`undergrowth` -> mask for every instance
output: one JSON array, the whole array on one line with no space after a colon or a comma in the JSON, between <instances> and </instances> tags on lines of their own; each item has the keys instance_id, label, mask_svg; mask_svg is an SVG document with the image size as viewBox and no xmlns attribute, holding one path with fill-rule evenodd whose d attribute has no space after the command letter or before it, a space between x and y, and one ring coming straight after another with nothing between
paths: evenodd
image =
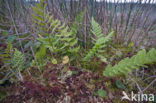
<instances>
[{"instance_id":1,"label":"undergrowth","mask_svg":"<svg viewBox=\"0 0 156 103\"><path fill-rule=\"evenodd\" d=\"M6 11L9 11L11 18L2 13L3 17L0 16L0 20L5 25L8 19L8 24L13 24L11 29L10 26L0 25L0 34L2 34L4 38L0 46L0 91L2 91L0 100L3 103L19 103L23 102L38 103L76 103L80 102L91 103L102 103L106 102L111 103L121 103L120 99L122 95L122 91L130 92L130 91L151 93L151 91L155 89L154 85L155 79L152 81L155 76L154 70L156 62L156 49L153 47L146 47L140 44L140 47L136 46L136 42L131 40L128 35L134 25L131 23L131 29L127 28L129 19L126 23L127 25L123 31L115 29L112 25L113 19L111 14L111 22L106 31L93 15L88 15L88 7L78 13L75 13L73 18L70 14L70 19L58 17L53 13L49 7L47 0L42 0L35 5L31 5L30 23L32 27L26 28L31 31L20 35L20 27L17 26L12 13L12 9L10 9L9 2L1 2L5 5L7 5ZM122 33L125 32L124 40L122 38ZM151 82L144 83L147 79ZM138 82L142 84L142 88L138 84ZM130 16L132 11L128 11ZM13 27L14 31L10 32ZM90 21L86 19L90 17ZM16 32L16 36L12 34ZM8 83L8 87L4 85ZM65 3L63 7L66 7ZM143 87L147 87L144 90ZM122 27L122 22L120 26Z\"/></svg>"}]
</instances>

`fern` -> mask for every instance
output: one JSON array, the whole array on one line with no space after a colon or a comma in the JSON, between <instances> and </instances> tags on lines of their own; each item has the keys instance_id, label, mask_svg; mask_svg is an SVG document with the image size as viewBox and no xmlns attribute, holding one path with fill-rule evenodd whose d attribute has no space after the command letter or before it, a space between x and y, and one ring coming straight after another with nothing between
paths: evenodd
<instances>
[{"instance_id":1,"label":"fern","mask_svg":"<svg viewBox=\"0 0 156 103\"><path fill-rule=\"evenodd\" d=\"M4 54L3 52L0 56L5 63L10 63L11 56L12 44L10 41L7 45L7 47L4 52Z\"/></svg>"},{"instance_id":2,"label":"fern","mask_svg":"<svg viewBox=\"0 0 156 103\"><path fill-rule=\"evenodd\" d=\"M49 32L48 37L44 37L40 35L40 37L36 40L38 40L43 43L45 47L49 49L51 52L57 54L55 53L61 52L62 54L73 53L78 52L79 48L80 47L75 47L78 41L78 38L76 38L76 34L73 34L70 30L69 32L69 28L67 25L66 27L64 23L62 26L59 20L48 20L51 21L50 27L48 27L48 30L52 29L51 30L51 32ZM50 19L52 19L51 15L49 18Z\"/></svg>"},{"instance_id":3,"label":"fern","mask_svg":"<svg viewBox=\"0 0 156 103\"><path fill-rule=\"evenodd\" d=\"M46 5L44 1L45 0L42 0L42 2L36 5L38 6L34 7L33 8L34 12L33 16L34 18L35 24L39 25L40 29L39 34L40 34L37 40L41 42L44 46L46 48L51 52L51 54L57 55L58 53L64 55L75 55L78 51L81 48L77 45L78 41L78 37L77 39L75 32L74 34L65 23L61 24L61 23L58 19L54 19L53 16L51 16L49 12L46 12Z\"/></svg>"},{"instance_id":4,"label":"fern","mask_svg":"<svg viewBox=\"0 0 156 103\"><path fill-rule=\"evenodd\" d=\"M0 60L1 58L4 63L5 64L1 67L0 68L0 73L5 75L5 76L0 78L0 84L4 83L5 79L6 81L10 75L10 70L5 68L6 66L7 65L11 63L11 56L12 48L12 44L13 43L9 42L6 49L5 50L1 55L0 53Z\"/></svg>"},{"instance_id":5,"label":"fern","mask_svg":"<svg viewBox=\"0 0 156 103\"><path fill-rule=\"evenodd\" d=\"M36 66L37 65L42 68L44 66L46 62L44 60L44 59L46 55L47 47L46 49L43 43L40 48L36 53L35 55L36 59L35 57L36 61L33 60L31 64L31 66ZM45 63L43 63L44 61ZM36 63L37 63L37 64L36 65Z\"/></svg>"},{"instance_id":6,"label":"fern","mask_svg":"<svg viewBox=\"0 0 156 103\"><path fill-rule=\"evenodd\" d=\"M13 69L17 69L18 68L21 72L23 70L24 66L24 60L25 62L24 55L22 53L15 48L15 50L12 57L11 61L12 67Z\"/></svg>"},{"instance_id":7,"label":"fern","mask_svg":"<svg viewBox=\"0 0 156 103\"><path fill-rule=\"evenodd\" d=\"M67 51L63 52L66 54L71 53L73 54L77 53L80 48L79 46L76 46L78 42L78 38L76 36L76 34L75 34L71 31L68 32L69 28L68 26L63 29L62 30L60 33L61 34L55 35L60 38L60 43L62 43L64 48L66 48L64 49L68 51L66 52Z\"/></svg>"},{"instance_id":8,"label":"fern","mask_svg":"<svg viewBox=\"0 0 156 103\"><path fill-rule=\"evenodd\" d=\"M45 28L47 21L45 17L46 11L45 7L46 8L45 0L41 0L40 3L36 4L37 5L32 7L34 12L32 15L33 16L33 20L36 25L37 28L38 26L38 30L44 34L43 30L44 31L47 29Z\"/></svg>"},{"instance_id":9,"label":"fern","mask_svg":"<svg viewBox=\"0 0 156 103\"><path fill-rule=\"evenodd\" d=\"M144 49L140 51L135 55L133 57L129 58L128 57L120 61L119 63L112 67L113 66L109 65L108 66L103 73L104 75L105 76L110 77L123 75L127 75L127 73L131 72L135 69L138 69L143 66L143 67L147 64L151 64L155 62L156 62L156 51L154 48L152 49L147 53L146 52Z\"/></svg>"},{"instance_id":10,"label":"fern","mask_svg":"<svg viewBox=\"0 0 156 103\"><path fill-rule=\"evenodd\" d=\"M86 58L83 58L84 61L88 61L95 55L100 58L103 62L106 62L106 58L100 54L105 52L105 50L104 50L107 45L107 44L111 39L114 35L114 31L110 32L106 37L103 37L103 35L102 30L100 26L94 19L93 17L92 19L92 23L91 21L92 26L92 30L91 31L94 35L96 38L93 38L94 47L93 45L93 47L85 57Z\"/></svg>"},{"instance_id":11,"label":"fern","mask_svg":"<svg viewBox=\"0 0 156 103\"><path fill-rule=\"evenodd\" d=\"M1 57L4 62L4 64L0 70L1 70L0 72L6 75L4 77L1 81L0 79L0 84L4 82L5 80L10 79L11 79L14 74L17 78L17 79L22 80L21 72L25 69L24 68L25 59L23 54L15 48L14 53L12 49L12 44L13 43L9 42L7 47L5 51L1 56Z\"/></svg>"},{"instance_id":12,"label":"fern","mask_svg":"<svg viewBox=\"0 0 156 103\"><path fill-rule=\"evenodd\" d=\"M37 55L35 55L37 60L41 59L42 60L46 55L46 49L44 45L42 44L39 51L35 54Z\"/></svg>"},{"instance_id":13,"label":"fern","mask_svg":"<svg viewBox=\"0 0 156 103\"><path fill-rule=\"evenodd\" d=\"M49 34L53 34L58 31L60 30L57 30L61 23L60 21L56 19L55 21L53 18L54 17L50 15L48 11L47 13L47 5L45 0L40 0L42 1L35 6L32 6L34 13L32 14L33 20L35 24L36 28L36 30L40 35L45 36L49 36Z\"/></svg>"},{"instance_id":14,"label":"fern","mask_svg":"<svg viewBox=\"0 0 156 103\"><path fill-rule=\"evenodd\" d=\"M4 53L0 55L5 64L8 64L6 65L11 64L11 68L23 68L24 64L24 59L25 61L24 56L20 51L18 51L15 47L15 51L13 53L13 49L11 41L10 43L9 41L7 47L4 52Z\"/></svg>"}]
</instances>

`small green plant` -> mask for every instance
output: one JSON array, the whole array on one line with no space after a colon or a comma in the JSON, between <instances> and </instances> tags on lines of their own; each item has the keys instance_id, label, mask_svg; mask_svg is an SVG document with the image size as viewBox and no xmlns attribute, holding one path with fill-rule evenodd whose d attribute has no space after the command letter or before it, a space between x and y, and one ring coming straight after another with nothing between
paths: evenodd
<instances>
[{"instance_id":1,"label":"small green plant","mask_svg":"<svg viewBox=\"0 0 156 103\"><path fill-rule=\"evenodd\" d=\"M4 63L4 64L0 69L1 75L5 75L4 76L0 78L0 84L3 84L5 80L7 80L9 78L10 74L10 71L7 67L6 69L7 65L9 65L11 62L11 58L12 48L12 44L10 41L7 46L7 47L1 55L0 53L0 58Z\"/></svg>"},{"instance_id":2,"label":"small green plant","mask_svg":"<svg viewBox=\"0 0 156 103\"><path fill-rule=\"evenodd\" d=\"M12 50L12 43L10 42L8 42L7 47L4 52L0 55L1 59L6 63L10 63L11 54Z\"/></svg>"},{"instance_id":3,"label":"small green plant","mask_svg":"<svg viewBox=\"0 0 156 103\"><path fill-rule=\"evenodd\" d=\"M42 64L43 61L45 56L46 56L46 50L47 50L44 45L43 43L40 47L40 49L36 52L36 56L35 54L37 61L40 63L38 64Z\"/></svg>"},{"instance_id":4,"label":"small green plant","mask_svg":"<svg viewBox=\"0 0 156 103\"><path fill-rule=\"evenodd\" d=\"M15 48L13 51L12 44L13 43L9 42L6 49L3 54L0 55L2 60L4 61L4 65L0 68L2 69L0 69L2 74L5 74L4 79L3 77L0 81L0 84L4 82L4 81L8 79L12 79L13 76L17 77L15 78L21 81L23 80L22 73L22 72L24 69L24 65L25 61L24 54L23 54L18 50Z\"/></svg>"},{"instance_id":5,"label":"small green plant","mask_svg":"<svg viewBox=\"0 0 156 103\"><path fill-rule=\"evenodd\" d=\"M105 75L103 76L110 77L118 76L122 75L126 75L130 72L131 72L135 69L139 69L141 67L147 67L144 65L149 64L151 64L156 62L156 51L154 48L152 49L147 53L145 49L144 49L140 51L135 55L133 57L129 58L128 57L120 61L119 63L112 67L113 66L109 65L107 67L104 71L103 73Z\"/></svg>"},{"instance_id":6,"label":"small green plant","mask_svg":"<svg viewBox=\"0 0 156 103\"><path fill-rule=\"evenodd\" d=\"M107 92L106 91L102 89L97 89L99 90L94 93L103 98L105 98L107 97Z\"/></svg>"},{"instance_id":7,"label":"small green plant","mask_svg":"<svg viewBox=\"0 0 156 103\"><path fill-rule=\"evenodd\" d=\"M75 33L71 30L70 29L65 23L61 24L60 20L52 18L54 17L52 16L51 16L49 12L46 12L46 5L44 0L42 0L38 5L37 3L37 7L33 7L34 13L33 15L35 23L40 26L39 37L36 39L43 44L42 45L40 48L44 46L46 50L47 49L48 49L52 57L53 58L58 57L58 55L59 54L60 54L59 56L64 56L66 55L71 56L74 60L80 48L77 43L78 43L78 38L77 38ZM36 53L38 60L40 56L38 55L42 55L42 59L46 51L42 54L44 52L40 52L44 50L39 49L41 50L40 51Z\"/></svg>"},{"instance_id":8,"label":"small green plant","mask_svg":"<svg viewBox=\"0 0 156 103\"><path fill-rule=\"evenodd\" d=\"M114 31L111 31L105 38L102 32L102 30L100 26L94 19L93 17L92 19L92 23L91 21L92 27L92 31L90 31L94 34L95 38L93 38L93 42L94 46L91 48L87 54L83 59L85 61L90 61L90 59L94 56L96 56L100 58L102 60L100 61L107 62L106 58L102 55L101 54L105 52L105 48L107 47L108 43L114 35Z\"/></svg>"},{"instance_id":9,"label":"small green plant","mask_svg":"<svg viewBox=\"0 0 156 103\"><path fill-rule=\"evenodd\" d=\"M12 74L14 74L18 80L23 81L22 72L24 69L24 65L25 61L24 54L23 54L18 50L15 48L14 52L11 58L11 70Z\"/></svg>"},{"instance_id":10,"label":"small green plant","mask_svg":"<svg viewBox=\"0 0 156 103\"><path fill-rule=\"evenodd\" d=\"M23 72L24 67L24 63L25 59L23 54L18 50L15 48L13 55L11 58L11 62L12 68L13 68L21 72L22 70Z\"/></svg>"}]
</instances>

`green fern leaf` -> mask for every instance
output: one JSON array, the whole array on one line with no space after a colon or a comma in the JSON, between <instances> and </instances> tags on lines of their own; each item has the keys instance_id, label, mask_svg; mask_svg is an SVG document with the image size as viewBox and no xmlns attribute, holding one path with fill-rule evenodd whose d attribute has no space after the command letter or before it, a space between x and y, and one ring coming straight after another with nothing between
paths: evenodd
<instances>
[{"instance_id":1,"label":"green fern leaf","mask_svg":"<svg viewBox=\"0 0 156 103\"><path fill-rule=\"evenodd\" d=\"M54 19L54 18L50 13L46 11L47 3L46 5L45 0L41 0L41 2L34 7L33 6L34 13L32 15L34 19L34 21L36 25L36 30L38 33L39 34L37 40L42 43L42 47L41 45L40 49L36 54L36 56L39 60L39 58L43 59L46 54L46 49L50 51L52 55L53 53L54 55L55 56L59 55L58 54L63 56L66 55L75 55L75 52L78 52L79 49L78 44L78 40L75 33L73 33L70 29L65 23L61 23L61 21L57 19ZM52 58L56 58L54 57L52 57Z\"/></svg>"},{"instance_id":2,"label":"green fern leaf","mask_svg":"<svg viewBox=\"0 0 156 103\"><path fill-rule=\"evenodd\" d=\"M24 60L25 62L24 56L20 51L15 48L15 50L13 54L12 61L11 59L12 68L15 68L13 69L18 68L21 72L23 70L24 66Z\"/></svg>"},{"instance_id":3,"label":"green fern leaf","mask_svg":"<svg viewBox=\"0 0 156 103\"><path fill-rule=\"evenodd\" d=\"M36 54L35 57L36 55L37 60L41 60L45 57L46 53L46 49L44 45L42 44L39 50Z\"/></svg>"},{"instance_id":4,"label":"green fern leaf","mask_svg":"<svg viewBox=\"0 0 156 103\"><path fill-rule=\"evenodd\" d=\"M127 75L127 73L131 72L135 69L139 69L141 67L146 67L146 64L151 64L156 62L156 51L154 48L152 49L147 53L145 49L144 51L144 49L140 51L135 55L133 57L129 58L128 57L120 61L119 63L112 67L109 64L107 67L104 71L104 73L103 71L104 76L110 77L123 75Z\"/></svg>"},{"instance_id":5,"label":"green fern leaf","mask_svg":"<svg viewBox=\"0 0 156 103\"><path fill-rule=\"evenodd\" d=\"M91 58L96 55L98 57L104 62L106 62L106 58L101 55L100 53L104 53L106 51L104 50L105 48L108 44L107 44L111 39L114 35L114 31L110 32L106 37L103 37L103 35L102 30L100 26L94 19L93 17L92 19L92 23L91 21L92 27L92 31L91 32L97 37L95 38L94 39L95 43L94 41L94 47L93 45L92 49L90 49L89 53L82 59L85 61L90 61Z\"/></svg>"}]
</instances>

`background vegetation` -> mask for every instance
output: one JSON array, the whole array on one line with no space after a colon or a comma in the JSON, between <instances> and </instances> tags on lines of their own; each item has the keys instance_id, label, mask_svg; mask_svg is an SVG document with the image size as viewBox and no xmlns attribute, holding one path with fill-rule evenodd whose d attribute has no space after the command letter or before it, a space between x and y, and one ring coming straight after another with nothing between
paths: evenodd
<instances>
[{"instance_id":1,"label":"background vegetation","mask_svg":"<svg viewBox=\"0 0 156 103\"><path fill-rule=\"evenodd\" d=\"M131 91L142 93L155 94L156 86L156 72L155 68L156 58L156 50L154 49L156 46L156 4L150 3L152 0L143 4L139 2L135 3L110 3L106 1L98 2L94 0L41 0L39 3L32 0L27 1L23 0L0 0L0 67L0 101L3 103L69 103L76 103L80 102L89 103L105 102L112 103L121 103L122 92L131 93ZM128 103L131 101L122 101L124 103Z\"/></svg>"}]
</instances>

